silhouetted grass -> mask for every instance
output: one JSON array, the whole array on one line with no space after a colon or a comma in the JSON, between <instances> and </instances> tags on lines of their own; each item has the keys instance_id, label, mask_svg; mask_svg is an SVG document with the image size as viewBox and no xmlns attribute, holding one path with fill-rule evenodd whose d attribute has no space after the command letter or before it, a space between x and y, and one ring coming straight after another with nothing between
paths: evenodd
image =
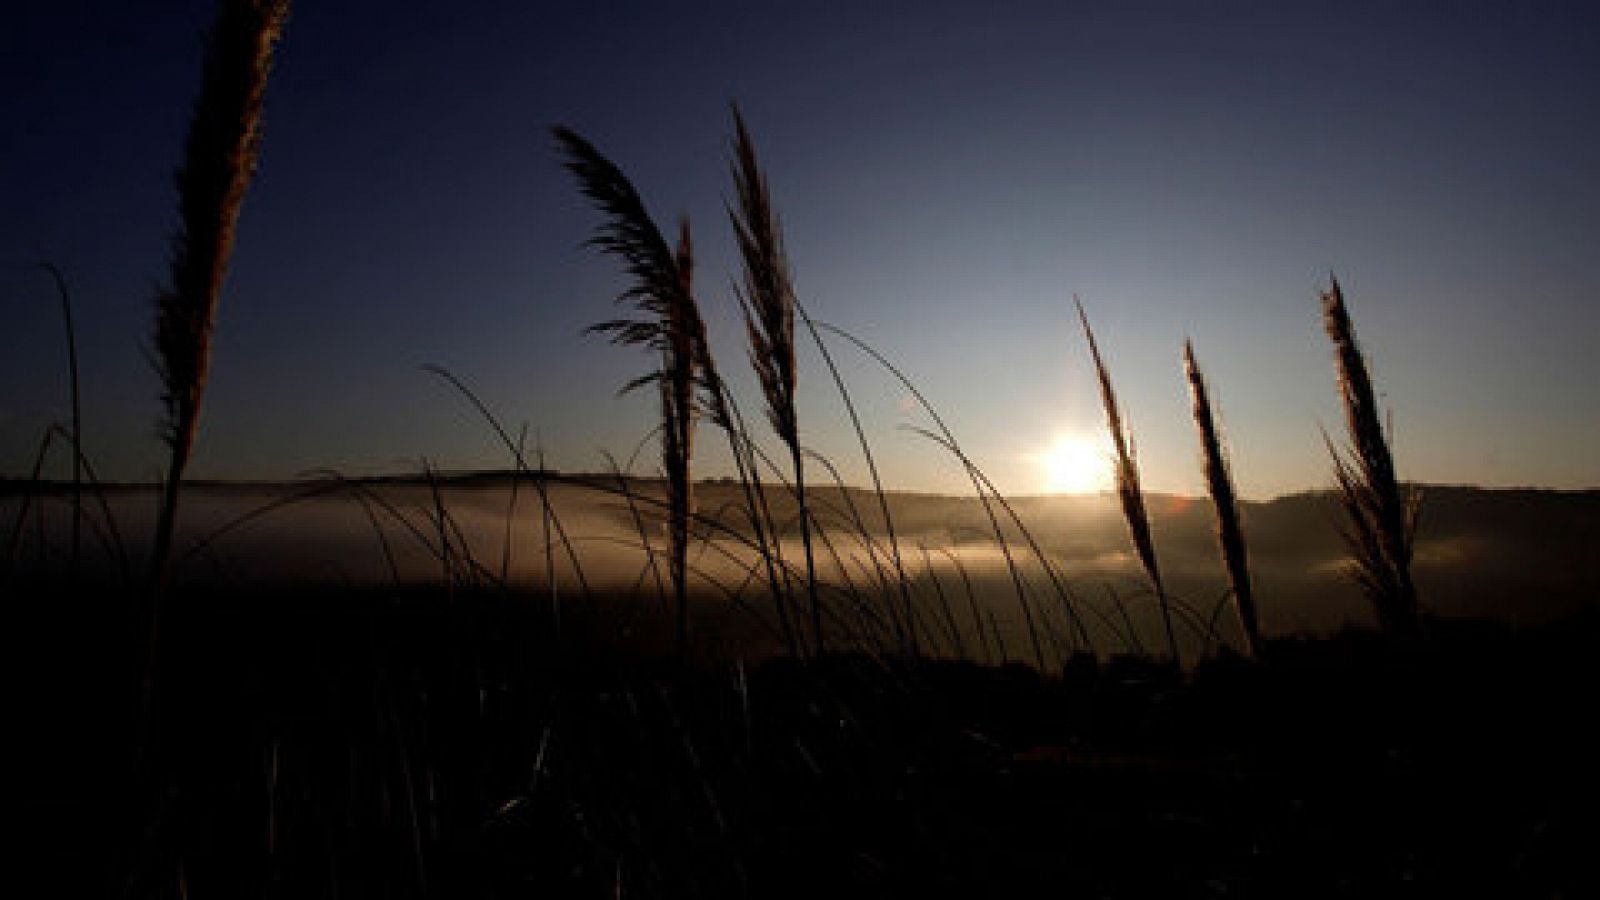
<instances>
[{"instance_id":1,"label":"silhouetted grass","mask_svg":"<svg viewBox=\"0 0 1600 900\"><path fill-rule=\"evenodd\" d=\"M47 262L40 264L53 281L61 303L68 355L68 369L71 421L73 512L71 528L71 565L75 575L81 556L81 532L84 514L82 493L83 487L83 465L82 424L77 343L72 314L71 294L64 275L56 265Z\"/></svg>"},{"instance_id":2,"label":"silhouetted grass","mask_svg":"<svg viewBox=\"0 0 1600 900\"><path fill-rule=\"evenodd\" d=\"M933 406L923 395L912 380L874 348L844 330L826 323L818 323L819 327L846 339L855 345L897 379L910 393L934 423L939 432L920 431L957 457L962 464L973 484L976 494L991 524L995 538L1005 560L1008 573L1011 578L1019 607L1023 613L1037 665L1042 671L1046 665L1040 636L1028 592L992 502L998 495L986 489L981 473L962 451L955 437Z\"/></svg>"},{"instance_id":3,"label":"silhouetted grass","mask_svg":"<svg viewBox=\"0 0 1600 900\"><path fill-rule=\"evenodd\" d=\"M1173 626L1169 599L1158 564L1148 514L1146 510L1131 438L1123 422L1115 391L1081 302L1074 296L1074 304L1087 340L1097 375L1108 428L1115 450L1113 470L1116 489L1137 555L1150 581L1161 610L1170 656L1175 665L1181 662Z\"/></svg>"},{"instance_id":4,"label":"silhouetted grass","mask_svg":"<svg viewBox=\"0 0 1600 900\"><path fill-rule=\"evenodd\" d=\"M736 290L744 316L750 345L749 357L765 395L767 417L775 432L789 451L805 562L806 586L811 617L813 649L819 654L826 652L812 544L812 527L807 503L804 458L795 403L797 371L794 342L795 291L780 228L754 145L737 107L732 111L735 125L733 176L738 204L729 211L743 266L742 283Z\"/></svg>"},{"instance_id":5,"label":"silhouetted grass","mask_svg":"<svg viewBox=\"0 0 1600 900\"><path fill-rule=\"evenodd\" d=\"M686 653L689 642L687 563L693 482L691 474L694 426L697 413L695 387L703 380L704 328L693 292L693 252L688 222L683 220L675 253L647 212L635 188L618 167L574 131L558 126L553 131L566 157L566 167L578 180L582 191L606 217L589 244L620 258L633 281L618 300L635 305L646 318L609 320L590 327L591 331L610 335L615 343L643 345L661 356L659 367L628 383L623 391L652 384L660 393L662 463L669 489L669 570L678 617L680 648Z\"/></svg>"},{"instance_id":6,"label":"silhouetted grass","mask_svg":"<svg viewBox=\"0 0 1600 900\"><path fill-rule=\"evenodd\" d=\"M132 587L83 586L64 595L43 576L16 585L14 562L52 439L68 438L73 452L71 571L77 577L84 523L120 554L115 519L86 516L83 477L99 490L83 448L69 296L53 268L68 322L73 428L47 431L6 542L7 597L29 642L20 659L25 672L58 672L29 696L21 733L43 746L20 772L60 793L23 807L80 843L55 852L57 894L143 896L735 896L1122 895L1379 893L1390 887L1584 895L1577 862L1593 792L1563 801L1598 749L1573 710L1594 692L1592 618L1565 630L1515 635L1446 624L1442 641L1401 651L1358 632L1320 643L1283 641L1263 655L1236 499L1204 380L1187 342L1184 360L1224 561L1249 650L1264 662L1201 658L1181 669L1174 614L1211 639L1209 625L1166 591L1127 425L1082 305L1078 304L1116 454L1116 490L1137 556L1159 602L1171 664L1147 658L1125 605L1113 594L1124 627L1078 595L1019 515L904 372L851 333L812 320L798 301L768 189L745 124L735 111L733 226L744 266L739 291L753 366L793 481L760 450L718 370L696 296L689 225L669 244L622 170L569 128L554 129L567 166L604 218L589 243L621 260L631 281L620 298L643 316L602 322L592 329L659 354L657 367L629 384L660 390L661 491L612 461L608 478L562 477L509 433L462 380L434 366L484 417L515 461L498 571L485 564L447 498L448 479L423 462L427 501L410 510L337 472L229 521L178 554L172 546L181 479L195 440L222 280L259 143L261 93L287 2L229 0L217 23L179 181L180 227L156 325L170 459L157 528L152 578L175 602L163 707L123 702L142 624L116 614ZM967 608L959 611L922 543L926 583L913 595L878 466L822 330L849 339L910 391L936 429L913 429L946 449L968 475L1005 563L1030 644L1032 668L1011 664L1004 631L958 553L937 547L959 577ZM1416 507L1397 482L1364 363L1337 282L1322 297L1352 448L1334 459L1358 573L1388 633L1414 638L1421 630L1409 571ZM172 589L166 574L235 529L293 503L338 492L359 503L391 574L388 586L289 590L226 582ZM796 314L815 338L857 434L881 513L887 551L831 462L803 446L797 410ZM578 486L622 500L637 538L613 539L644 557L636 579L620 591L594 591L549 493L551 484ZM698 510L692 469L695 421L702 414L727 435L742 504ZM517 489L526 477L539 495L545 583L511 584ZM673 625L637 613L646 578L666 597L649 524L665 521ZM166 752L127 778L128 718L144 718ZM434 582L405 585L388 531L425 549ZM1011 535L1026 543L1058 603L1036 603ZM1126 652L1100 656L1080 611L1098 615ZM728 610L692 635L722 652L691 655L691 605ZM556 547L562 547L585 601L562 605ZM797 527L804 545L804 572L784 561L780 537ZM806 478L808 459L833 474L840 499ZM763 579L771 607L751 609L746 593ZM803 576L810 634L794 620ZM812 542L831 560L837 577L820 577ZM156 662L152 613L144 688ZM707 554L734 574L708 572Z\"/></svg>"},{"instance_id":7,"label":"silhouetted grass","mask_svg":"<svg viewBox=\"0 0 1600 900\"><path fill-rule=\"evenodd\" d=\"M176 176L180 228L173 238L169 280L156 299L155 357L164 392L165 414L160 427L170 452L152 562L154 582L164 581L182 478L194 443L210 362L212 330L235 237L237 219L259 156L263 101L274 48L289 12L289 0L225 0L211 29L202 84L186 140L184 160Z\"/></svg>"},{"instance_id":8,"label":"silhouetted grass","mask_svg":"<svg viewBox=\"0 0 1600 900\"><path fill-rule=\"evenodd\" d=\"M191 896L293 895L498 897L532 890L559 896L623 892L624 896L1029 895L1179 896L1203 889L1272 896L1488 891L1497 895L1588 895L1587 811L1597 799L1585 771L1597 745L1575 709L1594 688L1593 621L1524 632L1442 625L1426 658L1394 653L1372 634L1275 643L1265 665L1203 661L1188 678L1136 658L1077 664L1057 679L1021 667L926 661L902 664L836 654L800 666L786 659L684 665L669 626L647 643L622 636L633 600L624 593L573 606L557 634L536 595L469 587L267 590L238 585L173 591L167 679L174 689L159 724L170 747L170 827L128 857L108 853L101 830L127 808L116 765L115 619L98 614L113 597L12 594L31 640L16 660L29 671L58 671L29 692L19 716L28 782L21 786L24 866L48 864L59 895L174 896L181 878ZM58 666L65 647L86 654L78 666Z\"/></svg>"},{"instance_id":9,"label":"silhouetted grass","mask_svg":"<svg viewBox=\"0 0 1600 900\"><path fill-rule=\"evenodd\" d=\"M1324 328L1334 346L1339 390L1345 415L1348 451L1342 454L1329 442L1346 523L1342 531L1353 558L1355 576L1373 606L1381 627L1401 640L1416 640L1421 632L1416 593L1410 571L1421 494L1401 488L1382 426L1375 394L1338 281L1332 278L1330 288L1322 294Z\"/></svg>"},{"instance_id":10,"label":"silhouetted grass","mask_svg":"<svg viewBox=\"0 0 1600 900\"><path fill-rule=\"evenodd\" d=\"M1253 657L1259 654L1261 639L1259 624L1248 566L1246 546L1232 479L1219 430L1216 425L1205 379L1195 359L1191 342L1186 340L1183 346L1184 370L1190 389L1193 414L1201 444L1203 473L1216 514L1219 547L1228 577L1247 652Z\"/></svg>"}]
</instances>

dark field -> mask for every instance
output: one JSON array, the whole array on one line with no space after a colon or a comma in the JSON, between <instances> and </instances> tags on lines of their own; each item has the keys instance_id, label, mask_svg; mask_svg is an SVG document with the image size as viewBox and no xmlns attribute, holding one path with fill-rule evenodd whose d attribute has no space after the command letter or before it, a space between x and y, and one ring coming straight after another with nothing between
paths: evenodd
<instances>
[{"instance_id":1,"label":"dark field","mask_svg":"<svg viewBox=\"0 0 1600 900\"><path fill-rule=\"evenodd\" d=\"M1214 657L1187 675L1136 657L1068 661L1059 677L1040 678L1032 669L843 655L811 663L681 660L619 639L621 603L566 607L556 636L547 597L422 588L179 593L168 616L158 714L145 755L160 771L135 777L131 640L112 595L13 587L12 659L18 662L16 819L27 826L24 854L55 896L975 896L1591 896L1598 883L1588 857L1595 833L1594 650L1600 627L1592 613L1529 629L1466 621L1431 621L1426 645L1406 650L1363 630L1316 640L1273 640L1260 663Z\"/></svg>"}]
</instances>

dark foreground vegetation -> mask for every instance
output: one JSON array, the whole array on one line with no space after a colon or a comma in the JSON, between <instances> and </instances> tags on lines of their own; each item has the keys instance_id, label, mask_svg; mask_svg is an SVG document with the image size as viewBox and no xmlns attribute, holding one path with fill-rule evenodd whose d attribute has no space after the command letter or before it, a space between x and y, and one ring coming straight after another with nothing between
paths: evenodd
<instances>
[{"instance_id":1,"label":"dark foreground vegetation","mask_svg":"<svg viewBox=\"0 0 1600 900\"><path fill-rule=\"evenodd\" d=\"M589 242L623 267L623 315L593 329L648 351L649 367L628 386L660 390L661 499L632 491L621 466L613 473L647 558L665 562L651 610L616 596L559 606L549 593L517 593L474 558L426 462L427 528L370 493L356 492L387 555L380 511L431 548L441 565L435 588L184 587L177 523L211 360L212 334L238 218L260 148L262 99L288 0L223 0L176 180L179 216L168 277L155 300L155 343L168 461L148 564L134 568L83 447L70 297L61 271L49 266L67 320L72 422L46 430L23 497L36 495L52 440L62 438L72 465L70 551L52 555L40 504L22 503L9 531L0 585L10 618L12 776L25 870L13 878L50 896L228 897L1339 896L1597 896L1600 885L1584 859L1595 833L1594 613L1530 629L1425 618L1412 575L1420 496L1398 479L1371 379L1337 281L1320 297L1346 421L1342 443L1329 438L1349 559L1383 633L1352 632L1315 641L1261 635L1238 504L1203 376L1186 346L1186 373L1230 596L1249 658L1228 656L1203 618L1206 657L1180 648L1181 604L1162 565L1125 415L1080 303L1115 455L1116 496L1166 639L1162 657L1059 656L1091 644L1081 620L1069 648L1034 607L1017 559L1025 546L1069 613L1077 608L1045 551L910 379L868 344L809 315L796 297L777 217L744 120L734 111L732 226L740 252L739 300L767 421L785 452L765 453L707 341L688 222L669 241L622 170L572 129L554 129L563 161L600 217ZM1034 668L920 657L910 575L877 466L824 332L862 350L904 385L935 427L913 429L945 449L971 479L1014 586ZM832 551L815 475L834 466L805 447L795 403L797 325L815 340L857 435L882 526L850 507L844 532L859 536L868 588L826 584L816 551ZM721 536L743 548L749 576L729 597L775 611L784 652L741 659L755 645L694 619L693 551ZM692 438L701 417L726 439L736 475L738 527L696 510ZM545 544L578 557L552 510L540 448L531 454L458 377L431 367L484 417L538 497ZM854 600L898 600L894 642L835 630L825 598L840 590ZM17 549L31 508L39 560L70 559L60 572L18 576ZM116 588L96 587L82 549L95 539L124 576Z\"/></svg>"},{"instance_id":2,"label":"dark foreground vegetation","mask_svg":"<svg viewBox=\"0 0 1600 900\"><path fill-rule=\"evenodd\" d=\"M61 590L11 592L18 691L21 806L12 809L34 843L24 854L57 896L319 897L708 896L1442 896L1593 896L1597 739L1591 732L1599 620L1592 615L1526 631L1463 621L1431 621L1426 642L1407 649L1375 634L1353 630L1330 639L1266 641L1259 661L1211 658L1186 675L1145 659L1079 660L1047 680L1027 668L865 658L680 661L667 615L660 634L625 643L625 614L565 610L557 637L546 598L421 589L174 593L153 732L138 751L129 635L110 624L127 617ZM139 757L160 771L138 778Z\"/></svg>"}]
</instances>

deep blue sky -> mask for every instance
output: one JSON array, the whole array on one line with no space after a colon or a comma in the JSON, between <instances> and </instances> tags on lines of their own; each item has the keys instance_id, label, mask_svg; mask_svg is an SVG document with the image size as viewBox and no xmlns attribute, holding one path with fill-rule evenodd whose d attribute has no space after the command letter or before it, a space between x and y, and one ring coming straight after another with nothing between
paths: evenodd
<instances>
[{"instance_id":1,"label":"deep blue sky","mask_svg":"<svg viewBox=\"0 0 1600 900\"><path fill-rule=\"evenodd\" d=\"M490 433L418 363L446 363L512 424L528 421L561 467L599 468L601 447L625 455L650 426L650 396L616 398L615 388L650 363L643 353L581 336L584 325L611 316L617 266L579 246L596 221L555 159L547 126L565 122L587 135L632 176L663 226L687 213L698 230L700 295L724 364L748 385L729 281L734 269L725 217L728 101L739 101L757 138L784 221L802 299L818 317L856 331L914 375L979 461L1010 491L1038 489L1034 455L1061 433L1097 434L1100 414L1069 297L1083 295L1118 383L1153 489L1199 489L1177 348L1192 335L1219 397L1243 491L1257 497L1329 482L1318 424L1337 425L1329 351L1319 329L1316 289L1338 271L1393 419L1402 474L1422 481L1600 486L1600 317L1593 258L1600 247L1600 7L1592 3L1415 4L1055 3L406 3L301 1L290 22L268 98L262 165L243 214L192 475L277 478L322 465L358 472L505 464ZM74 287L85 375L86 447L109 477L154 477L159 466L157 381L144 354L174 215L172 185L212 4L52 3L10 15L0 43L0 294L7 313L0 363L0 472L24 473L42 428L66 416L65 356L55 295L34 262L56 261ZM959 490L960 471L900 423L918 422L891 381L837 347L894 485ZM808 441L860 477L845 418L811 348L804 349L802 428ZM722 460L709 431L702 438L708 472Z\"/></svg>"}]
</instances>

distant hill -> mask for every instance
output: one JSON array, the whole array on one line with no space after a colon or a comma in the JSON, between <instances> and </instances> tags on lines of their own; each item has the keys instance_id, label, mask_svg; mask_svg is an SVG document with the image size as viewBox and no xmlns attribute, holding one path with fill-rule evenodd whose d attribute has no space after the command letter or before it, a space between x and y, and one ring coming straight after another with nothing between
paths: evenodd
<instances>
[{"instance_id":1,"label":"distant hill","mask_svg":"<svg viewBox=\"0 0 1600 900\"><path fill-rule=\"evenodd\" d=\"M1600 544L1600 490L1572 491L1426 486L1414 568L1424 606L1435 613L1538 622L1596 604L1600 597L1600 572L1590 556ZM425 551L432 486L417 475L328 482L194 482L182 515L188 544L224 529L204 550L213 570L255 579L379 579L389 571L358 495L396 511L376 510L401 569L428 578L436 570ZM1264 623L1269 631L1321 631L1368 615L1364 602L1345 573L1337 505L1329 492L1306 492L1243 505L1244 522ZM1105 494L1011 497L1010 506L1074 590L1135 596L1143 589L1115 499ZM591 578L637 581L639 524L658 535L660 481L644 477L625 480L636 501L630 508L615 475L543 473L557 515L575 540ZM979 592L1010 592L989 512L976 497L894 492L887 497L906 566L918 575L955 552L967 563ZM1208 499L1156 494L1147 498L1161 564L1173 590L1200 609L1212 609L1224 589ZM485 560L501 560L511 497L509 472L444 473L434 480L462 535ZM0 524L10 531L25 497L47 510L46 554L36 552L41 526L32 516L19 535L19 561L60 559L69 485L0 481ZM845 556L860 546L862 530L887 549L877 496L859 488L817 487L813 504ZM142 554L152 508L149 485L117 485L106 492L121 534L135 557ZM531 545L540 533L537 493L524 485L517 500L512 574L536 578L544 556ZM747 533L738 484L712 479L696 485L698 511L731 532ZM1015 557L1039 572L1008 513L997 505L992 510ZM795 510L783 490L768 489L774 517L792 523ZM412 516L412 526L400 524L395 514Z\"/></svg>"}]
</instances>

